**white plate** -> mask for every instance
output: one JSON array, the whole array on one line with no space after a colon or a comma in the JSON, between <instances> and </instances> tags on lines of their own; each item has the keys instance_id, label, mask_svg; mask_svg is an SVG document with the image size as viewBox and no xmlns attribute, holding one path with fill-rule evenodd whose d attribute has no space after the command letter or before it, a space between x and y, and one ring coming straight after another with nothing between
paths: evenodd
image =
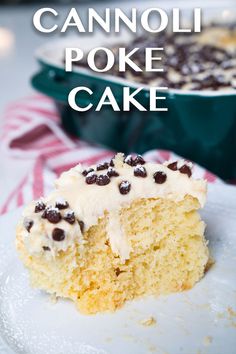
<instances>
[{"instance_id":1,"label":"white plate","mask_svg":"<svg viewBox=\"0 0 236 354\"><path fill-rule=\"evenodd\" d=\"M59 300L56 304L52 303L47 295L29 287L27 274L17 257L14 245L14 228L20 214L19 210L1 218L0 223L0 330L0 353L63 354L142 354L154 353L169 354L236 354L236 197L236 187L210 186L209 199L203 215L208 224L207 231L207 237L210 241L211 252L216 262L203 279L190 291L159 298L151 297L126 304L122 309L112 314L101 314L93 316L84 316L78 313L71 302ZM139 322L152 315L157 321L156 325L145 327Z\"/></svg>"}]
</instances>

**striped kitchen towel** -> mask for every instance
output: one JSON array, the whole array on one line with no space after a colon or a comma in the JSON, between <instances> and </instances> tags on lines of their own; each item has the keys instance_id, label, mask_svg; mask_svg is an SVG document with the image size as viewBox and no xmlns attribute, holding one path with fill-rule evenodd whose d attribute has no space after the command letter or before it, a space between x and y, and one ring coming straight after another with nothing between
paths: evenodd
<instances>
[{"instance_id":1,"label":"striped kitchen towel","mask_svg":"<svg viewBox=\"0 0 236 354\"><path fill-rule=\"evenodd\" d=\"M2 156L9 157L9 163L14 163L14 159L21 160L23 170L25 161L31 161L30 167L24 170L23 177L19 179L15 177L15 184L9 192L4 200L0 200L0 214L5 213L30 201L46 194L52 187L54 179L64 171L80 163L87 165L99 163L111 158L115 152L95 145L89 144L77 138L72 137L65 133L61 127L59 117L52 100L42 95L35 95L11 104L5 112L2 130L0 147ZM171 152L160 150L151 150L144 154L146 160L158 162L162 163L166 160L174 160L180 157ZM202 177L213 183L222 183L222 181L212 174L201 167L195 164L193 170L194 177Z\"/></svg>"}]
</instances>

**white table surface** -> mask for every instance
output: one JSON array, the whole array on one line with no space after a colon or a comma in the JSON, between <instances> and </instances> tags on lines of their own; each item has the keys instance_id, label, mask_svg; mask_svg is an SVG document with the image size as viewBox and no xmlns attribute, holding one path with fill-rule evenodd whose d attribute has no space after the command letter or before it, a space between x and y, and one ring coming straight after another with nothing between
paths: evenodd
<instances>
[{"instance_id":1,"label":"white table surface","mask_svg":"<svg viewBox=\"0 0 236 354\"><path fill-rule=\"evenodd\" d=\"M48 41L60 37L58 32L48 35L39 33L33 28L32 19L34 12L44 5L39 2L39 6L16 6L0 7L0 28L6 28L12 32L14 39L14 44L12 50L0 56L0 129L1 129L3 113L8 103L20 98L28 95L34 92L30 85L30 77L37 71L38 65L34 57L34 52L36 48ZM156 1L140 1L142 0L131 1L119 0L121 1L88 2L75 6L79 12L83 22L86 14L87 7L93 7L99 10L106 7L129 9L132 7L146 8L155 7L170 9L177 6L181 9L199 7L199 1L189 1L181 0L177 1L169 0L165 0L159 1L157 6ZM0 149L0 203L6 197L15 185L16 179L20 182L21 177L25 174L30 165L31 161L13 160L5 156ZM219 8L222 4L222 0L207 0L203 3L201 3L201 7ZM65 20L65 15L71 6L53 6L60 13L60 21ZM224 7L232 6L233 0L224 0Z\"/></svg>"}]
</instances>

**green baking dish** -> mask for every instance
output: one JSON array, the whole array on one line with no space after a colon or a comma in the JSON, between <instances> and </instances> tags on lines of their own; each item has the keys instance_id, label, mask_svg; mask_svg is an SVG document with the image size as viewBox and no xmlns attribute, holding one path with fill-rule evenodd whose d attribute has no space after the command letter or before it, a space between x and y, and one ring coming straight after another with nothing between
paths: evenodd
<instances>
[{"instance_id":1,"label":"green baking dish","mask_svg":"<svg viewBox=\"0 0 236 354\"><path fill-rule=\"evenodd\" d=\"M87 86L97 93L92 98L92 102L96 105L105 87L110 86L118 102L122 103L122 86L136 87L140 85L119 78L106 75L95 75L89 70L82 68L76 68L72 73L66 73L63 67L62 60L59 54L59 50L62 45L61 40L59 47L50 45L43 48L38 52L37 57L41 67L39 72L32 77L32 84L34 88L54 99L62 120L62 124L66 131L87 141L109 147L115 150L123 151L127 153L133 151L141 153L151 149L167 149L175 152L202 165L225 180L231 180L236 178L236 91L192 91L169 90L161 95L166 97L165 106L169 108L167 112L141 112L134 108L129 112L114 112L109 106L96 113L95 108L83 113L77 112L70 108L67 100L70 90L77 86ZM148 86L146 92L140 93L139 102L148 108ZM78 103L83 106L88 104L87 96L80 96ZM69 44L64 43L63 47Z\"/></svg>"}]
</instances>

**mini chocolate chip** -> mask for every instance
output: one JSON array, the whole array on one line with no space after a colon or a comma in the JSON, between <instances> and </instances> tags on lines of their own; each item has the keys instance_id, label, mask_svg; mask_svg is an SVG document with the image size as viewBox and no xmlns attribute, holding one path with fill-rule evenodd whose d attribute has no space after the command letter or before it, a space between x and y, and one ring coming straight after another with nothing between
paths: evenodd
<instances>
[{"instance_id":1,"label":"mini chocolate chip","mask_svg":"<svg viewBox=\"0 0 236 354\"><path fill-rule=\"evenodd\" d=\"M80 228L82 234L84 231L84 229L85 225L83 221L80 220L78 221Z\"/></svg>"},{"instance_id":2,"label":"mini chocolate chip","mask_svg":"<svg viewBox=\"0 0 236 354\"><path fill-rule=\"evenodd\" d=\"M52 237L54 241L63 241L65 238L65 233L63 229L58 228L54 228L52 232Z\"/></svg>"},{"instance_id":3,"label":"mini chocolate chip","mask_svg":"<svg viewBox=\"0 0 236 354\"><path fill-rule=\"evenodd\" d=\"M56 201L55 206L57 208L60 210L68 208L69 206L68 202L63 200L59 200L61 201Z\"/></svg>"},{"instance_id":4,"label":"mini chocolate chip","mask_svg":"<svg viewBox=\"0 0 236 354\"><path fill-rule=\"evenodd\" d=\"M45 209L41 216L41 218L46 219L47 209Z\"/></svg>"},{"instance_id":5,"label":"mini chocolate chip","mask_svg":"<svg viewBox=\"0 0 236 354\"><path fill-rule=\"evenodd\" d=\"M119 269L121 268L118 267L116 268L115 269L115 273L117 277L122 273L126 272Z\"/></svg>"},{"instance_id":6,"label":"mini chocolate chip","mask_svg":"<svg viewBox=\"0 0 236 354\"><path fill-rule=\"evenodd\" d=\"M109 167L107 173L108 176L111 177L118 177L119 175L120 174L111 167Z\"/></svg>"},{"instance_id":7,"label":"mini chocolate chip","mask_svg":"<svg viewBox=\"0 0 236 354\"><path fill-rule=\"evenodd\" d=\"M167 165L168 168L174 171L176 171L178 169L177 166L177 161L176 161L174 162L173 162Z\"/></svg>"},{"instance_id":8,"label":"mini chocolate chip","mask_svg":"<svg viewBox=\"0 0 236 354\"><path fill-rule=\"evenodd\" d=\"M34 223L32 220L29 220L25 219L24 222L24 226L27 231L30 232L31 229Z\"/></svg>"},{"instance_id":9,"label":"mini chocolate chip","mask_svg":"<svg viewBox=\"0 0 236 354\"><path fill-rule=\"evenodd\" d=\"M55 224L61 221L61 215L57 208L47 208L46 210L45 208L44 214L43 212L42 218L46 218L49 222Z\"/></svg>"},{"instance_id":10,"label":"mini chocolate chip","mask_svg":"<svg viewBox=\"0 0 236 354\"><path fill-rule=\"evenodd\" d=\"M36 201L35 210L34 209L35 213L41 212L41 211L45 210L46 206L45 203L41 202L43 201L38 201L37 203Z\"/></svg>"},{"instance_id":11,"label":"mini chocolate chip","mask_svg":"<svg viewBox=\"0 0 236 354\"><path fill-rule=\"evenodd\" d=\"M94 172L94 169L93 168L89 168L89 169L83 171L82 174L82 175L86 177L89 173Z\"/></svg>"},{"instance_id":12,"label":"mini chocolate chip","mask_svg":"<svg viewBox=\"0 0 236 354\"><path fill-rule=\"evenodd\" d=\"M147 172L144 166L140 165L137 165L134 169L134 176L139 177L147 177Z\"/></svg>"},{"instance_id":13,"label":"mini chocolate chip","mask_svg":"<svg viewBox=\"0 0 236 354\"><path fill-rule=\"evenodd\" d=\"M88 184L92 184L96 183L97 177L97 175L91 171L91 173L90 171L86 177L86 183Z\"/></svg>"},{"instance_id":14,"label":"mini chocolate chip","mask_svg":"<svg viewBox=\"0 0 236 354\"><path fill-rule=\"evenodd\" d=\"M134 166L134 161L131 155L127 155L124 159L124 162L129 165L132 166Z\"/></svg>"},{"instance_id":15,"label":"mini chocolate chip","mask_svg":"<svg viewBox=\"0 0 236 354\"><path fill-rule=\"evenodd\" d=\"M113 157L110 161L110 164L108 164L112 167L114 167L114 159Z\"/></svg>"},{"instance_id":16,"label":"mini chocolate chip","mask_svg":"<svg viewBox=\"0 0 236 354\"><path fill-rule=\"evenodd\" d=\"M131 186L130 182L126 181L122 181L119 185L119 190L122 195L125 195L129 193L131 188Z\"/></svg>"},{"instance_id":17,"label":"mini chocolate chip","mask_svg":"<svg viewBox=\"0 0 236 354\"><path fill-rule=\"evenodd\" d=\"M75 220L75 215L73 211L67 211L64 216L64 220L71 224L74 224Z\"/></svg>"},{"instance_id":18,"label":"mini chocolate chip","mask_svg":"<svg viewBox=\"0 0 236 354\"><path fill-rule=\"evenodd\" d=\"M134 158L134 162L133 162L135 166L140 164L141 165L145 164L145 161L141 155L137 155L135 159Z\"/></svg>"},{"instance_id":19,"label":"mini chocolate chip","mask_svg":"<svg viewBox=\"0 0 236 354\"><path fill-rule=\"evenodd\" d=\"M163 172L162 171L159 171L155 172L153 176L155 181L155 183L159 184L163 184L166 180L167 179L167 175Z\"/></svg>"},{"instance_id":20,"label":"mini chocolate chip","mask_svg":"<svg viewBox=\"0 0 236 354\"><path fill-rule=\"evenodd\" d=\"M109 168L109 163L107 162L105 162L101 164L98 164L96 170L99 171L104 170Z\"/></svg>"},{"instance_id":21,"label":"mini chocolate chip","mask_svg":"<svg viewBox=\"0 0 236 354\"><path fill-rule=\"evenodd\" d=\"M42 247L44 251L50 251L50 248L46 246L44 246Z\"/></svg>"},{"instance_id":22,"label":"mini chocolate chip","mask_svg":"<svg viewBox=\"0 0 236 354\"><path fill-rule=\"evenodd\" d=\"M110 183L110 179L108 175L104 174L104 175L102 174L98 176L96 182L97 185L102 186L106 185Z\"/></svg>"},{"instance_id":23,"label":"mini chocolate chip","mask_svg":"<svg viewBox=\"0 0 236 354\"><path fill-rule=\"evenodd\" d=\"M181 173L189 175L187 176L190 177L191 177L192 173L191 168L187 165L183 165L179 170Z\"/></svg>"}]
</instances>

